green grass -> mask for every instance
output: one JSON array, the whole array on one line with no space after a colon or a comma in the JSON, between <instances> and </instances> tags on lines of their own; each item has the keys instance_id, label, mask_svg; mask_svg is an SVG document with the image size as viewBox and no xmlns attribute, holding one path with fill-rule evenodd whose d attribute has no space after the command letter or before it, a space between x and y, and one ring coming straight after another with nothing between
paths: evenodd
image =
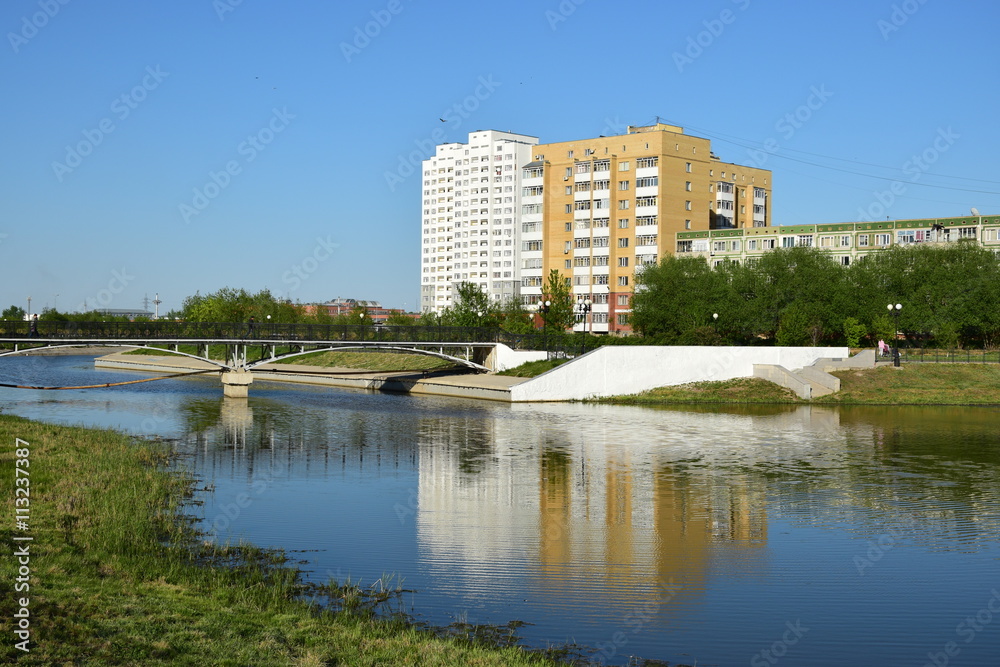
<instances>
[{"instance_id":1,"label":"green grass","mask_svg":"<svg viewBox=\"0 0 1000 667\"><path fill-rule=\"evenodd\" d=\"M319 352L289 359L277 363L296 364L378 371L435 370L455 367L452 362L428 355L407 353L347 351L345 352Z\"/></svg>"},{"instance_id":2,"label":"green grass","mask_svg":"<svg viewBox=\"0 0 1000 667\"><path fill-rule=\"evenodd\" d=\"M357 586L307 587L280 554L246 545L216 546L202 542L184 511L192 492L189 478L167 470L170 456L164 447L138 442L114 432L40 424L0 415L0 485L7 517L0 529L4 545L13 545L15 515L14 437L30 442L30 591L0 595L0 615L13 620L18 597L29 597L32 639L29 654L16 650L10 629L0 649L0 662L30 665L76 664L99 665L377 665L416 664L439 665L507 665L556 664L543 656L480 641L466 628L457 639L442 637L399 618L385 621L357 603ZM330 601L343 610L336 612L304 600L306 593ZM16 562L3 558L3 580L14 581Z\"/></svg>"},{"instance_id":3,"label":"green grass","mask_svg":"<svg viewBox=\"0 0 1000 667\"><path fill-rule=\"evenodd\" d=\"M516 367L503 371L497 373L497 375L532 378L542 374L570 360L566 358L554 359L526 362Z\"/></svg>"},{"instance_id":4,"label":"green grass","mask_svg":"<svg viewBox=\"0 0 1000 667\"><path fill-rule=\"evenodd\" d=\"M899 369L887 365L876 368L840 371L832 373L841 379L841 391L811 400L799 399L793 392L768 381L757 378L739 378L718 382L705 382L657 388L640 394L599 399L595 402L636 405L699 404L772 404L913 405L1000 405L1000 365L940 363L904 363Z\"/></svg>"},{"instance_id":5,"label":"green grass","mask_svg":"<svg viewBox=\"0 0 1000 667\"><path fill-rule=\"evenodd\" d=\"M797 403L804 402L791 391L771 382L758 378L736 378L729 380L714 382L701 382L682 385L662 387L638 394L597 399L595 402L632 405L693 403L704 404L748 404Z\"/></svg>"},{"instance_id":6,"label":"green grass","mask_svg":"<svg viewBox=\"0 0 1000 667\"><path fill-rule=\"evenodd\" d=\"M903 405L1000 405L1000 364L920 363L904 363L898 368L884 366L872 369L840 371L832 373L841 379L841 391L812 401L821 404L880 404Z\"/></svg>"}]
</instances>

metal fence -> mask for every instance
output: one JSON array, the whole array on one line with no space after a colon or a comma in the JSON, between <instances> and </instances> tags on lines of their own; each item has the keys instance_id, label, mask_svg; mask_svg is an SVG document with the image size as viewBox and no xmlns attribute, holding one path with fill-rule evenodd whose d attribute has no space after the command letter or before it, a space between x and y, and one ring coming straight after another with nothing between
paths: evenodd
<instances>
[{"instance_id":1,"label":"metal fence","mask_svg":"<svg viewBox=\"0 0 1000 667\"><path fill-rule=\"evenodd\" d=\"M963 350L955 349L949 350L914 348L900 348L900 362L943 363L1000 363L1000 350L977 350L967 349ZM891 357L880 357L879 360L891 360Z\"/></svg>"}]
</instances>

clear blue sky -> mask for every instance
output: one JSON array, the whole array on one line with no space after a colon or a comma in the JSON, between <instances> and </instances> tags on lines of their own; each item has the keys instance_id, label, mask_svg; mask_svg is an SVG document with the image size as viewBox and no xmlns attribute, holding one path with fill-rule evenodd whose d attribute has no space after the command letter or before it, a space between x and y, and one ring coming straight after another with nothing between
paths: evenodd
<instances>
[{"instance_id":1,"label":"clear blue sky","mask_svg":"<svg viewBox=\"0 0 1000 667\"><path fill-rule=\"evenodd\" d=\"M414 310L419 290L420 169L407 176L406 160L427 157L436 132L455 142L477 129L511 130L554 142L608 133L661 118L710 139L722 160L767 167L774 172L773 218L779 224L966 215L971 208L1000 215L999 50L995 43L1000 7L994 0L858 0L806 3L723 0L695 3L564 1L486 3L371 0L348 2L240 0L101 0L5 0L0 7L3 106L0 215L0 304L76 310L82 303L132 309L159 292L164 310L179 308L185 296L227 286L270 290L302 303L350 296Z\"/></svg>"}]
</instances>

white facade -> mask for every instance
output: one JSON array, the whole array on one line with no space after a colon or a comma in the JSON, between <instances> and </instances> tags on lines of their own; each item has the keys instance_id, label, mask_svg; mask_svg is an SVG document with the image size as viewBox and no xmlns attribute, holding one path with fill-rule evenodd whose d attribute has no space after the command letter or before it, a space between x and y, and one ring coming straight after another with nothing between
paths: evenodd
<instances>
[{"instance_id":1,"label":"white facade","mask_svg":"<svg viewBox=\"0 0 1000 667\"><path fill-rule=\"evenodd\" d=\"M538 138L514 133L486 130L469 133L467 144L453 143L438 145L436 154L423 162L423 174L420 312L439 312L454 304L456 285L463 282L475 283L496 302L520 295L520 269L518 255L521 227L521 167L530 161L532 147L538 143Z\"/></svg>"}]
</instances>

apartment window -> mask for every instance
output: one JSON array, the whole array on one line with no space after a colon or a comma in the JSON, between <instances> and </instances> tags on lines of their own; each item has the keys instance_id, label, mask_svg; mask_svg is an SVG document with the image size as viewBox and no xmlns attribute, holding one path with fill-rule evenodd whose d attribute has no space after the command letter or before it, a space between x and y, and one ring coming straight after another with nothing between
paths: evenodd
<instances>
[{"instance_id":1,"label":"apartment window","mask_svg":"<svg viewBox=\"0 0 1000 667\"><path fill-rule=\"evenodd\" d=\"M656 167L658 164L658 156L654 156L652 157L638 158L636 162L637 162L637 168L643 168ZM648 143L647 146L648 149Z\"/></svg>"},{"instance_id":2,"label":"apartment window","mask_svg":"<svg viewBox=\"0 0 1000 667\"><path fill-rule=\"evenodd\" d=\"M891 235L883 233L881 234L875 234L875 245L884 247L890 245Z\"/></svg>"},{"instance_id":3,"label":"apartment window","mask_svg":"<svg viewBox=\"0 0 1000 667\"><path fill-rule=\"evenodd\" d=\"M644 177L636 179L636 188L645 187L654 187L658 186L658 176L653 176L651 177Z\"/></svg>"},{"instance_id":4,"label":"apartment window","mask_svg":"<svg viewBox=\"0 0 1000 667\"><path fill-rule=\"evenodd\" d=\"M656 225L658 221L658 217L655 215L648 216L638 216L636 219L636 226L652 225Z\"/></svg>"},{"instance_id":5,"label":"apartment window","mask_svg":"<svg viewBox=\"0 0 1000 667\"><path fill-rule=\"evenodd\" d=\"M782 247L786 248L790 248L795 246L795 237L788 236L786 237L782 237Z\"/></svg>"},{"instance_id":6,"label":"apartment window","mask_svg":"<svg viewBox=\"0 0 1000 667\"><path fill-rule=\"evenodd\" d=\"M685 228L686 230L690 230L691 228L691 221L690 219L686 219L685 222Z\"/></svg>"},{"instance_id":7,"label":"apartment window","mask_svg":"<svg viewBox=\"0 0 1000 667\"><path fill-rule=\"evenodd\" d=\"M571 186L565 186L565 190L564 194L567 195L571 195L573 191L573 187Z\"/></svg>"},{"instance_id":8,"label":"apartment window","mask_svg":"<svg viewBox=\"0 0 1000 667\"><path fill-rule=\"evenodd\" d=\"M595 285L607 285L609 279L608 275L594 275L593 280Z\"/></svg>"},{"instance_id":9,"label":"apartment window","mask_svg":"<svg viewBox=\"0 0 1000 667\"><path fill-rule=\"evenodd\" d=\"M857 243L858 247L869 247L869 234L861 234L863 235L858 235L857 239Z\"/></svg>"},{"instance_id":10,"label":"apartment window","mask_svg":"<svg viewBox=\"0 0 1000 667\"><path fill-rule=\"evenodd\" d=\"M688 162L686 164L686 171L687 173L691 173L692 171L692 163Z\"/></svg>"},{"instance_id":11,"label":"apartment window","mask_svg":"<svg viewBox=\"0 0 1000 667\"><path fill-rule=\"evenodd\" d=\"M610 199L606 198L602 198L600 199L595 199L592 206L596 209L610 209Z\"/></svg>"},{"instance_id":12,"label":"apartment window","mask_svg":"<svg viewBox=\"0 0 1000 667\"><path fill-rule=\"evenodd\" d=\"M628 267L629 265L629 258L627 257L619 257L618 260L618 266L621 267Z\"/></svg>"},{"instance_id":13,"label":"apartment window","mask_svg":"<svg viewBox=\"0 0 1000 667\"><path fill-rule=\"evenodd\" d=\"M593 228L605 228L609 227L609 218L593 218Z\"/></svg>"},{"instance_id":14,"label":"apartment window","mask_svg":"<svg viewBox=\"0 0 1000 667\"><path fill-rule=\"evenodd\" d=\"M617 306L629 306L629 295L617 295Z\"/></svg>"},{"instance_id":15,"label":"apartment window","mask_svg":"<svg viewBox=\"0 0 1000 667\"><path fill-rule=\"evenodd\" d=\"M619 237L617 246L620 248L625 248L629 247L629 238L620 238Z\"/></svg>"},{"instance_id":16,"label":"apartment window","mask_svg":"<svg viewBox=\"0 0 1000 667\"><path fill-rule=\"evenodd\" d=\"M692 183L688 181L688 182L685 183L685 190L690 192L691 190L692 192Z\"/></svg>"},{"instance_id":17,"label":"apartment window","mask_svg":"<svg viewBox=\"0 0 1000 667\"><path fill-rule=\"evenodd\" d=\"M618 165L618 169L620 172L629 171L630 171L630 162L628 161L621 161Z\"/></svg>"},{"instance_id":18,"label":"apartment window","mask_svg":"<svg viewBox=\"0 0 1000 667\"><path fill-rule=\"evenodd\" d=\"M578 162L575 166L575 172L578 174L586 174L591 172L591 162Z\"/></svg>"},{"instance_id":19,"label":"apartment window","mask_svg":"<svg viewBox=\"0 0 1000 667\"><path fill-rule=\"evenodd\" d=\"M657 245L657 237L656 233L651 235L640 235L636 236L636 245L638 246Z\"/></svg>"},{"instance_id":20,"label":"apartment window","mask_svg":"<svg viewBox=\"0 0 1000 667\"><path fill-rule=\"evenodd\" d=\"M570 204L565 204L564 213L568 214L572 212L572 205Z\"/></svg>"},{"instance_id":21,"label":"apartment window","mask_svg":"<svg viewBox=\"0 0 1000 667\"><path fill-rule=\"evenodd\" d=\"M850 235L842 235L840 238L840 247L850 247L851 243L851 239Z\"/></svg>"},{"instance_id":22,"label":"apartment window","mask_svg":"<svg viewBox=\"0 0 1000 667\"><path fill-rule=\"evenodd\" d=\"M574 248L581 249L590 248L590 244L591 240L588 236L584 238L578 238L574 240Z\"/></svg>"},{"instance_id":23,"label":"apartment window","mask_svg":"<svg viewBox=\"0 0 1000 667\"><path fill-rule=\"evenodd\" d=\"M569 150L567 154L568 159L572 159L574 156L574 152L573 150Z\"/></svg>"},{"instance_id":24,"label":"apartment window","mask_svg":"<svg viewBox=\"0 0 1000 667\"><path fill-rule=\"evenodd\" d=\"M803 247L813 247L813 235L799 235L797 238L797 245Z\"/></svg>"},{"instance_id":25,"label":"apartment window","mask_svg":"<svg viewBox=\"0 0 1000 667\"><path fill-rule=\"evenodd\" d=\"M689 211L692 210L692 206L691 201L685 201L685 210Z\"/></svg>"},{"instance_id":26,"label":"apartment window","mask_svg":"<svg viewBox=\"0 0 1000 667\"><path fill-rule=\"evenodd\" d=\"M761 249L765 250L774 249L776 246L776 239L771 238L769 239L761 239Z\"/></svg>"},{"instance_id":27,"label":"apartment window","mask_svg":"<svg viewBox=\"0 0 1000 667\"><path fill-rule=\"evenodd\" d=\"M747 241L747 250L754 251L758 249L758 241L755 239L751 239Z\"/></svg>"},{"instance_id":28,"label":"apartment window","mask_svg":"<svg viewBox=\"0 0 1000 667\"><path fill-rule=\"evenodd\" d=\"M565 225L565 231L572 231L573 223L571 222L566 222Z\"/></svg>"},{"instance_id":29,"label":"apartment window","mask_svg":"<svg viewBox=\"0 0 1000 667\"><path fill-rule=\"evenodd\" d=\"M580 257L575 257L573 261L573 267L586 267L590 266L591 258L586 256Z\"/></svg>"},{"instance_id":30,"label":"apartment window","mask_svg":"<svg viewBox=\"0 0 1000 667\"><path fill-rule=\"evenodd\" d=\"M522 251L541 251L543 248L543 242L540 240L534 240L530 241L526 241L522 242Z\"/></svg>"},{"instance_id":31,"label":"apartment window","mask_svg":"<svg viewBox=\"0 0 1000 667\"><path fill-rule=\"evenodd\" d=\"M657 206L657 196L650 196L648 197L637 197L636 202L637 207L642 206Z\"/></svg>"},{"instance_id":32,"label":"apartment window","mask_svg":"<svg viewBox=\"0 0 1000 667\"><path fill-rule=\"evenodd\" d=\"M610 161L606 159L602 160L598 160L594 162L594 171L608 171L610 168Z\"/></svg>"},{"instance_id":33,"label":"apartment window","mask_svg":"<svg viewBox=\"0 0 1000 667\"><path fill-rule=\"evenodd\" d=\"M564 244L564 254L568 254L569 253L571 249L572 243L571 241L565 241Z\"/></svg>"},{"instance_id":34,"label":"apartment window","mask_svg":"<svg viewBox=\"0 0 1000 667\"><path fill-rule=\"evenodd\" d=\"M581 181L583 182L576 183L574 187L576 192L589 192L591 188L591 181Z\"/></svg>"},{"instance_id":35,"label":"apartment window","mask_svg":"<svg viewBox=\"0 0 1000 667\"><path fill-rule=\"evenodd\" d=\"M569 270L572 266L572 260L568 259L564 261L564 268Z\"/></svg>"},{"instance_id":36,"label":"apartment window","mask_svg":"<svg viewBox=\"0 0 1000 667\"><path fill-rule=\"evenodd\" d=\"M610 180L595 180L593 186L594 190L605 190L610 189Z\"/></svg>"},{"instance_id":37,"label":"apartment window","mask_svg":"<svg viewBox=\"0 0 1000 667\"><path fill-rule=\"evenodd\" d=\"M609 236L596 236L592 240L593 247L609 247Z\"/></svg>"},{"instance_id":38,"label":"apartment window","mask_svg":"<svg viewBox=\"0 0 1000 667\"><path fill-rule=\"evenodd\" d=\"M599 256L593 256L593 266L609 266L609 256L605 255Z\"/></svg>"},{"instance_id":39,"label":"apartment window","mask_svg":"<svg viewBox=\"0 0 1000 667\"><path fill-rule=\"evenodd\" d=\"M628 210L630 207L630 200L626 199L623 199L618 201L618 210Z\"/></svg>"},{"instance_id":40,"label":"apartment window","mask_svg":"<svg viewBox=\"0 0 1000 667\"><path fill-rule=\"evenodd\" d=\"M620 276L619 275L617 284L620 286L628 286L629 284L629 277L627 276Z\"/></svg>"},{"instance_id":41,"label":"apartment window","mask_svg":"<svg viewBox=\"0 0 1000 667\"><path fill-rule=\"evenodd\" d=\"M618 228L621 229L625 229L629 227L629 219L619 219L618 222Z\"/></svg>"},{"instance_id":42,"label":"apartment window","mask_svg":"<svg viewBox=\"0 0 1000 667\"><path fill-rule=\"evenodd\" d=\"M619 189L619 191L628 191L630 188L630 181L624 180L626 181L619 181L618 185Z\"/></svg>"},{"instance_id":43,"label":"apartment window","mask_svg":"<svg viewBox=\"0 0 1000 667\"><path fill-rule=\"evenodd\" d=\"M574 208L576 211L589 210L591 209L591 201L587 200L582 200L574 202Z\"/></svg>"}]
</instances>

